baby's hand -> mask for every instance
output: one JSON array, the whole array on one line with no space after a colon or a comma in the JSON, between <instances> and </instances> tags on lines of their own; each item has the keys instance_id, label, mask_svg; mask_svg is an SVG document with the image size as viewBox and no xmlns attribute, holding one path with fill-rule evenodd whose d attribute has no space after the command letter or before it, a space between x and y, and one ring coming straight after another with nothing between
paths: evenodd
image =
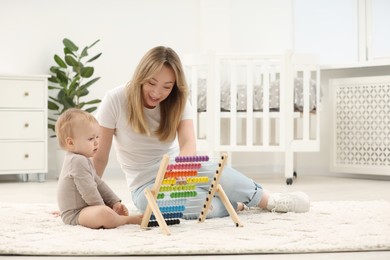
<instances>
[{"instance_id":1,"label":"baby's hand","mask_svg":"<svg viewBox=\"0 0 390 260\"><path fill-rule=\"evenodd\" d=\"M57 210L50 213L55 217L57 217L61 216L61 212Z\"/></svg>"},{"instance_id":2,"label":"baby's hand","mask_svg":"<svg viewBox=\"0 0 390 260\"><path fill-rule=\"evenodd\" d=\"M127 216L129 215L128 210L126 206L120 202L118 202L113 205L113 210L119 215Z\"/></svg>"}]
</instances>

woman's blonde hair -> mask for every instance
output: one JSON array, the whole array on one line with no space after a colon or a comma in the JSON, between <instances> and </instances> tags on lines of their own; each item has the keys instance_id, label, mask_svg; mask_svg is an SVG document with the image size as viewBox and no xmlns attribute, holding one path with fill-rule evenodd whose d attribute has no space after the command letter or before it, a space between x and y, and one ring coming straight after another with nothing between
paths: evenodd
<instances>
[{"instance_id":1,"label":"woman's blonde hair","mask_svg":"<svg viewBox=\"0 0 390 260\"><path fill-rule=\"evenodd\" d=\"M69 108L59 116L55 125L55 131L60 147L66 150L67 149L66 142L66 138L70 137L74 138L75 134L74 129L75 124L81 120L83 120L83 122L98 123L95 117L91 114L87 112L80 109L74 108Z\"/></svg>"},{"instance_id":2,"label":"woman's blonde hair","mask_svg":"<svg viewBox=\"0 0 390 260\"><path fill-rule=\"evenodd\" d=\"M175 51L168 47L158 46L148 51L141 60L134 73L133 78L127 85L127 94L129 116L128 121L135 132L148 135L152 134L146 121L144 114L144 102L142 93L143 85L156 75L155 74L161 70L163 66L171 67L174 72L176 80L172 90L168 97L160 103L160 110L161 116L160 125L154 133L160 141L165 142L174 140L177 130L179 124L184 110L188 95L188 88L180 59Z\"/></svg>"}]
</instances>

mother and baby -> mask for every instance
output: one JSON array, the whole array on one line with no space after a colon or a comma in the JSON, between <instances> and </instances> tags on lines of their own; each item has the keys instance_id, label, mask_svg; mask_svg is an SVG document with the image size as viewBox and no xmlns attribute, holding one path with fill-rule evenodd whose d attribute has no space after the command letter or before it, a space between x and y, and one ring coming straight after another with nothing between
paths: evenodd
<instances>
[{"instance_id":1,"label":"mother and baby","mask_svg":"<svg viewBox=\"0 0 390 260\"><path fill-rule=\"evenodd\" d=\"M185 77L180 59L176 52L169 47L159 46L148 51L143 57L136 68L133 77L128 83L109 90L104 97L96 113L96 118L90 114L78 109L69 109L60 116L55 127L60 146L67 152L58 182L57 198L61 217L65 224L80 225L91 228L113 228L126 224L141 224L142 214L148 204L143 190L153 187L162 156L167 153L170 157L196 155L196 144L191 105L188 100L189 89ZM307 212L311 206L308 196L302 192L280 193L269 193L258 183L232 168L225 166L220 182L233 207L239 212L248 207L257 207L275 212ZM125 176L132 200L140 214L131 214L119 198L101 178L107 165L112 144L114 145L118 161ZM214 218L229 216L220 198L215 197L207 217ZM203 201L188 201L196 207ZM206 171L213 177L214 171Z\"/></svg>"}]
</instances>

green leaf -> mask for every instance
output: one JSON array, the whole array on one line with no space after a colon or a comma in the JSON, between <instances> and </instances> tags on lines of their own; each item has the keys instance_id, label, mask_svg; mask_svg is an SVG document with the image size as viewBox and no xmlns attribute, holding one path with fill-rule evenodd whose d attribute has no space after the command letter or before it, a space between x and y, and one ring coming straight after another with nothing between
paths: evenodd
<instances>
[{"instance_id":1,"label":"green leaf","mask_svg":"<svg viewBox=\"0 0 390 260\"><path fill-rule=\"evenodd\" d=\"M62 71L57 71L56 75L59 81L56 83L59 83L61 86L66 87L68 83L68 78L66 74Z\"/></svg>"},{"instance_id":2,"label":"green leaf","mask_svg":"<svg viewBox=\"0 0 390 260\"><path fill-rule=\"evenodd\" d=\"M67 55L71 55L75 57L77 57L77 55L73 52L67 48L65 46L64 50L64 54Z\"/></svg>"},{"instance_id":3,"label":"green leaf","mask_svg":"<svg viewBox=\"0 0 390 260\"><path fill-rule=\"evenodd\" d=\"M102 101L99 99L95 99L88 102L85 102L86 105L87 103L87 105L100 103Z\"/></svg>"},{"instance_id":4,"label":"green leaf","mask_svg":"<svg viewBox=\"0 0 390 260\"><path fill-rule=\"evenodd\" d=\"M76 76L72 81L69 86L69 90L72 91L73 91L78 88L79 84L80 76Z\"/></svg>"},{"instance_id":5,"label":"green leaf","mask_svg":"<svg viewBox=\"0 0 390 260\"><path fill-rule=\"evenodd\" d=\"M54 59L57 64L62 68L67 68L67 66L65 62L57 55L54 55Z\"/></svg>"},{"instance_id":6,"label":"green leaf","mask_svg":"<svg viewBox=\"0 0 390 260\"><path fill-rule=\"evenodd\" d=\"M56 66L52 66L51 68L50 66L50 72L55 73L57 73L57 71L61 71L61 69L60 68Z\"/></svg>"},{"instance_id":7,"label":"green leaf","mask_svg":"<svg viewBox=\"0 0 390 260\"><path fill-rule=\"evenodd\" d=\"M59 80L56 76L52 75L48 80L50 82L54 83L58 83L59 81Z\"/></svg>"},{"instance_id":8,"label":"green leaf","mask_svg":"<svg viewBox=\"0 0 390 260\"><path fill-rule=\"evenodd\" d=\"M92 76L94 72L94 68L92 67L85 67L81 69L80 73L83 78L88 78Z\"/></svg>"},{"instance_id":9,"label":"green leaf","mask_svg":"<svg viewBox=\"0 0 390 260\"><path fill-rule=\"evenodd\" d=\"M63 89L60 87L52 86L48 86L49 91L50 90L57 89Z\"/></svg>"},{"instance_id":10,"label":"green leaf","mask_svg":"<svg viewBox=\"0 0 390 260\"><path fill-rule=\"evenodd\" d=\"M48 128L55 132L55 125L53 124L48 124Z\"/></svg>"},{"instance_id":11,"label":"green leaf","mask_svg":"<svg viewBox=\"0 0 390 260\"><path fill-rule=\"evenodd\" d=\"M53 100L54 102L59 103L58 99L55 98L51 96L49 96L49 99Z\"/></svg>"},{"instance_id":12,"label":"green leaf","mask_svg":"<svg viewBox=\"0 0 390 260\"><path fill-rule=\"evenodd\" d=\"M58 110L59 108L59 106L53 102L52 101L48 101L48 109L51 110Z\"/></svg>"},{"instance_id":13,"label":"green leaf","mask_svg":"<svg viewBox=\"0 0 390 260\"><path fill-rule=\"evenodd\" d=\"M88 48L92 48L94 45L100 41L100 39L97 40L88 47Z\"/></svg>"},{"instance_id":14,"label":"green leaf","mask_svg":"<svg viewBox=\"0 0 390 260\"><path fill-rule=\"evenodd\" d=\"M75 58L70 55L66 55L65 58L66 63L71 66L73 67L77 67L79 64L78 60L77 62Z\"/></svg>"},{"instance_id":15,"label":"green leaf","mask_svg":"<svg viewBox=\"0 0 390 260\"><path fill-rule=\"evenodd\" d=\"M73 98L63 94L63 92L58 98L60 103L63 105L63 111L62 109L61 113L67 109L69 108L76 107L76 104L74 103Z\"/></svg>"},{"instance_id":16,"label":"green leaf","mask_svg":"<svg viewBox=\"0 0 390 260\"><path fill-rule=\"evenodd\" d=\"M85 88L81 89L79 89L76 91L76 95L79 97L81 97L85 96L89 94L89 91Z\"/></svg>"},{"instance_id":17,"label":"green leaf","mask_svg":"<svg viewBox=\"0 0 390 260\"><path fill-rule=\"evenodd\" d=\"M91 107L85 110L86 111L90 113L96 110L98 108L96 107Z\"/></svg>"},{"instance_id":18,"label":"green leaf","mask_svg":"<svg viewBox=\"0 0 390 260\"><path fill-rule=\"evenodd\" d=\"M84 47L84 48L79 58L82 59L84 57L88 56L88 47Z\"/></svg>"},{"instance_id":19,"label":"green leaf","mask_svg":"<svg viewBox=\"0 0 390 260\"><path fill-rule=\"evenodd\" d=\"M93 61L100 57L102 54L103 53L98 53L100 54L95 55L93 58L89 59L86 63L92 62Z\"/></svg>"},{"instance_id":20,"label":"green leaf","mask_svg":"<svg viewBox=\"0 0 390 260\"><path fill-rule=\"evenodd\" d=\"M89 87L100 79L100 77L98 77L96 78L91 80L84 84L79 87L81 88L87 88Z\"/></svg>"},{"instance_id":21,"label":"green leaf","mask_svg":"<svg viewBox=\"0 0 390 260\"><path fill-rule=\"evenodd\" d=\"M64 38L63 41L64 46L70 50L70 51L74 52L78 51L78 46L77 46L70 40L66 38Z\"/></svg>"}]
</instances>

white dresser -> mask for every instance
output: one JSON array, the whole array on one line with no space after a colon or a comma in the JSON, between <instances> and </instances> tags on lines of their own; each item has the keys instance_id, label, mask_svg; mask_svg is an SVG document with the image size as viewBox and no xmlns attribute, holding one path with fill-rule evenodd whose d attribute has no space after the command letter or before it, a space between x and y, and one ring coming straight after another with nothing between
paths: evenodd
<instances>
[{"instance_id":1,"label":"white dresser","mask_svg":"<svg viewBox=\"0 0 390 260\"><path fill-rule=\"evenodd\" d=\"M23 181L28 181L30 174L37 174L37 178L39 182L43 182L48 169L48 162L47 113L47 75L0 75L0 120L1 124L0 131L0 175L5 174L20 174Z\"/></svg>"}]
</instances>

